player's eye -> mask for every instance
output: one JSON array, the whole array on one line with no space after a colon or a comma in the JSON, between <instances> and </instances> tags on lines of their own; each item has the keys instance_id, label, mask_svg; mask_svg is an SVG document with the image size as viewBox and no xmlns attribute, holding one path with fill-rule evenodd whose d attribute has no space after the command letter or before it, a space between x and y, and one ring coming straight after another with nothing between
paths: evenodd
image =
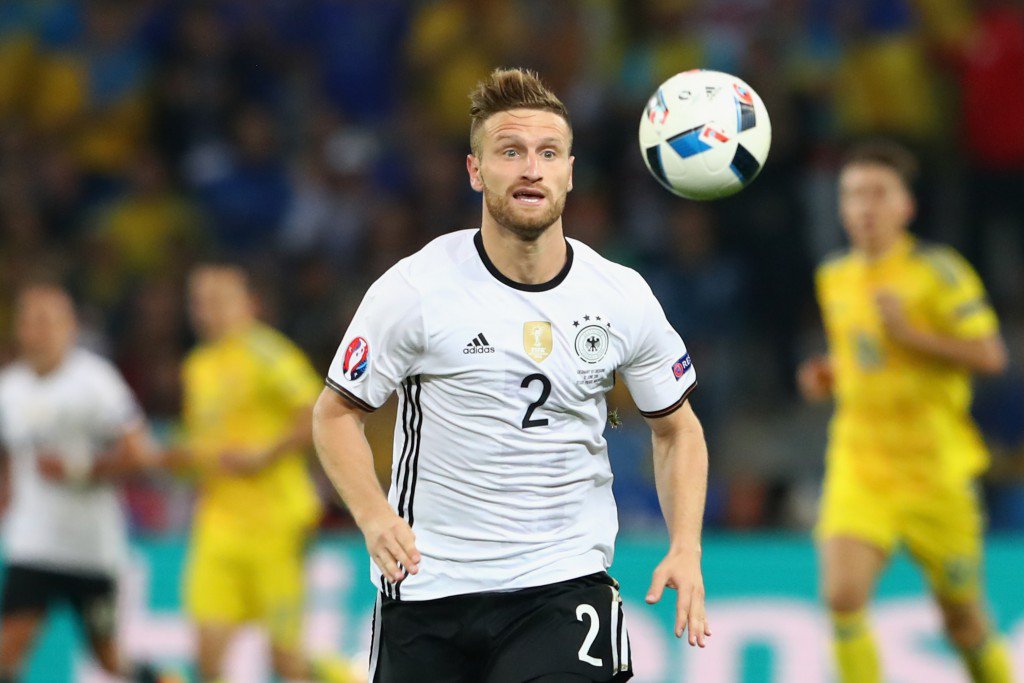
<instances>
[{"instance_id":1,"label":"player's eye","mask_svg":"<svg viewBox=\"0 0 1024 683\"><path fill-rule=\"evenodd\" d=\"M546 150L542 152L542 157L549 160L557 158L556 152L552 150Z\"/></svg>"},{"instance_id":2,"label":"player's eye","mask_svg":"<svg viewBox=\"0 0 1024 683\"><path fill-rule=\"evenodd\" d=\"M512 158L518 155L518 151L512 148L508 148L502 152L503 156L508 158Z\"/></svg>"}]
</instances>

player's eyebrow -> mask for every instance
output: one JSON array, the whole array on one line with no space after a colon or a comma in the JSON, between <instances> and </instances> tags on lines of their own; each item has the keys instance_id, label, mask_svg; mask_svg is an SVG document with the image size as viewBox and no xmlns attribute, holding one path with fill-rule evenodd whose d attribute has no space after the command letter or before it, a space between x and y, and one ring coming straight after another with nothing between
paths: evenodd
<instances>
[{"instance_id":1,"label":"player's eyebrow","mask_svg":"<svg viewBox=\"0 0 1024 683\"><path fill-rule=\"evenodd\" d=\"M564 148L566 143L557 137L549 136L538 141L537 145L541 147L553 147ZM495 138L495 142L499 142L510 141L519 144L525 144L525 140L522 136L512 133L500 133Z\"/></svg>"}]
</instances>

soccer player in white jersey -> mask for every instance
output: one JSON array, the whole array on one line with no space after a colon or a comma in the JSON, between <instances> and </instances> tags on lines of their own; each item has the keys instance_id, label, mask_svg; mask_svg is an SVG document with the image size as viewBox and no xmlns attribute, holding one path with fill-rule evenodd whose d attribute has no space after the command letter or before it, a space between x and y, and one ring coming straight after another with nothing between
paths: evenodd
<instances>
[{"instance_id":1,"label":"soccer player in white jersey","mask_svg":"<svg viewBox=\"0 0 1024 683\"><path fill-rule=\"evenodd\" d=\"M677 589L675 633L702 647L710 634L705 609L699 545L707 475L707 452L700 423L686 400L696 381L687 350L640 275L563 236L562 211L572 183L571 129L565 107L530 71L497 70L472 93L468 180L484 198L481 229L450 232L394 266L369 289L340 346L314 414L314 439L322 462L364 535L372 561L371 577L378 590L370 657L370 680L390 682L557 683L628 680L633 670L617 584L608 574L618 522L603 431L607 417L605 396L618 372L652 429L656 484L670 536L669 552L654 570L646 601L658 602L666 586ZM364 417L397 390L399 398L390 492L381 492L363 431Z\"/></svg>"},{"instance_id":2,"label":"soccer player in white jersey","mask_svg":"<svg viewBox=\"0 0 1024 683\"><path fill-rule=\"evenodd\" d=\"M147 465L153 456L146 423L129 388L111 362L75 346L76 322L72 301L64 290L53 284L37 283L26 286L17 297L15 328L20 357L0 372L0 432L5 453L5 484L10 490L5 513L3 547L6 569L0 601L0 683L19 681L23 663L50 608L67 602L79 618L97 663L112 675L122 675L126 669L118 656L115 640L116 574L126 557L127 545L125 523L116 487L116 480Z\"/></svg>"}]
</instances>

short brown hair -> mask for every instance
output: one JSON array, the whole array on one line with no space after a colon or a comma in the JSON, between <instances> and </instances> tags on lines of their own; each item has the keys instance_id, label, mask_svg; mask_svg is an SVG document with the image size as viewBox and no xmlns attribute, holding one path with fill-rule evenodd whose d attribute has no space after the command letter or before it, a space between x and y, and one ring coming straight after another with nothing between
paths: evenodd
<instances>
[{"instance_id":1,"label":"short brown hair","mask_svg":"<svg viewBox=\"0 0 1024 683\"><path fill-rule=\"evenodd\" d=\"M470 144L474 154L478 154L478 133L483 122L491 116L497 113L514 109L534 109L552 112L562 117L570 128L570 146L572 131L568 113L564 105L554 93L545 86L536 72L523 68L499 69L492 71L488 78L478 83L476 87L470 95L471 109Z\"/></svg>"},{"instance_id":2,"label":"short brown hair","mask_svg":"<svg viewBox=\"0 0 1024 683\"><path fill-rule=\"evenodd\" d=\"M891 169L897 173L907 188L912 189L919 175L920 167L916 157L909 149L898 143L886 140L876 140L858 144L847 151L841 165L843 169L851 165L867 164L880 165Z\"/></svg>"}]
</instances>

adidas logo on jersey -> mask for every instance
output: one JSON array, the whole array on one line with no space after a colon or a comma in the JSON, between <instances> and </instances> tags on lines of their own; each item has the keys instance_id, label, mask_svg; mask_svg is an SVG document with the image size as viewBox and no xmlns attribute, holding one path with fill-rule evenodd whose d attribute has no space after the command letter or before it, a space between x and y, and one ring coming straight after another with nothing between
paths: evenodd
<instances>
[{"instance_id":1,"label":"adidas logo on jersey","mask_svg":"<svg viewBox=\"0 0 1024 683\"><path fill-rule=\"evenodd\" d=\"M495 353L494 347L490 345L483 333L480 333L469 342L463 350L464 355L465 354Z\"/></svg>"}]
</instances>

